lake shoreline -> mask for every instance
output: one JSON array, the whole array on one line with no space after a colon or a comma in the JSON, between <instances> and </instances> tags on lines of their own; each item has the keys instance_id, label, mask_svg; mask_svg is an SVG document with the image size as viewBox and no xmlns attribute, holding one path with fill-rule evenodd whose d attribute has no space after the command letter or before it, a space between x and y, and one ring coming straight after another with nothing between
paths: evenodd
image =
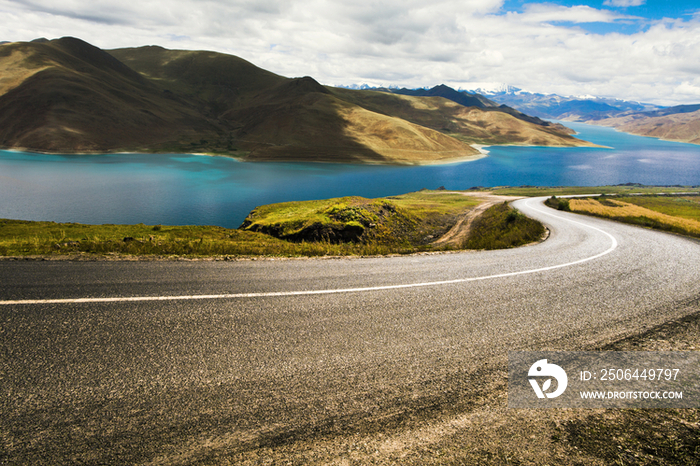
<instances>
[{"instance_id":1,"label":"lake shoreline","mask_svg":"<svg viewBox=\"0 0 700 466\"><path fill-rule=\"evenodd\" d=\"M474 143L469 145L479 153L434 160L421 160L408 162L397 162L363 161L359 162L351 159L337 160L283 160L269 159L251 160L245 155L238 155L221 153L199 152L144 152L129 150L97 151L55 152L43 151L24 148L0 148L0 151L53 156L88 156L111 155L184 155L218 157L230 159L243 163L307 163L373 166L401 167L446 165L476 161L489 156L491 151L485 148L498 147L516 147L569 148L573 149L590 147L595 148L611 148L584 141L587 144L569 146L520 144L482 144Z\"/></svg>"},{"instance_id":2,"label":"lake shoreline","mask_svg":"<svg viewBox=\"0 0 700 466\"><path fill-rule=\"evenodd\" d=\"M234 157L222 154L168 154L113 153L100 156L93 154L44 154L9 151L0 154L0 217L92 224L121 224L156 223L171 225L217 225L236 229L255 206L284 202L352 196L376 198L441 187L451 190L462 190L474 187L521 186L593 186L632 183L648 185L700 185L700 147L691 144L671 143L645 137L628 135L611 128L579 124L569 124L585 139L616 149L473 145L480 154L463 159L447 159L425 165L377 165L338 163L314 163L285 162L243 163L244 152Z\"/></svg>"}]
</instances>

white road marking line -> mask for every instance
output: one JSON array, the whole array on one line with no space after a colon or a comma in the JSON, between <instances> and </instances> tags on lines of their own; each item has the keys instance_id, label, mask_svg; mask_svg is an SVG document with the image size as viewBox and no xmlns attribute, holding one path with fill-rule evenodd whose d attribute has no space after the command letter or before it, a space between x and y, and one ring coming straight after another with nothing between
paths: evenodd
<instances>
[{"instance_id":1,"label":"white road marking line","mask_svg":"<svg viewBox=\"0 0 700 466\"><path fill-rule=\"evenodd\" d=\"M436 286L470 282L538 273L576 265L597 259L610 253L616 249L618 245L617 240L610 234L598 228L566 218L541 210L530 205L535 199L528 199L525 203L532 209L542 214L595 230L607 236L611 241L611 246L604 252L582 259L567 263L527 270L479 277L475 277L438 281L395 285L323 290L288 291L272 292L242 293L202 295L160 296L109 297L50 299L18 300L0 301L0 305L66 304L96 303L133 302L158 301L193 300L227 299L300 296L365 292Z\"/></svg>"}]
</instances>

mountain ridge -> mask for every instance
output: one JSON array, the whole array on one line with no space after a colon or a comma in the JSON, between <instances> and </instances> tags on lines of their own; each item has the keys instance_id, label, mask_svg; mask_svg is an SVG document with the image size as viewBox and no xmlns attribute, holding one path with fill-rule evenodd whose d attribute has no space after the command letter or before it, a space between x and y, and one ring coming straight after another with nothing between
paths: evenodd
<instances>
[{"instance_id":1,"label":"mountain ridge","mask_svg":"<svg viewBox=\"0 0 700 466\"><path fill-rule=\"evenodd\" d=\"M700 144L700 104L688 104L665 107L647 103L591 96L561 96L554 94L541 94L533 93L508 85L501 85L493 89L474 89L469 91L461 90L457 92L468 94L478 92L488 99L506 104L535 117L566 121L576 121L594 125L610 126L624 132L638 135L694 144Z\"/></svg>"},{"instance_id":2,"label":"mountain ridge","mask_svg":"<svg viewBox=\"0 0 700 466\"><path fill-rule=\"evenodd\" d=\"M483 156L472 144L531 144L565 146L591 145L572 137L563 127L537 123L493 107L466 107L439 96L401 96L368 91L356 91L323 86L311 77L288 78L266 71L239 57L214 52L174 50L150 46L103 51L77 38L68 38L4 44L0 46L0 147L41 152L197 152L229 155L246 160L400 164L436 163ZM458 92L445 87L440 92Z\"/></svg>"}]
</instances>

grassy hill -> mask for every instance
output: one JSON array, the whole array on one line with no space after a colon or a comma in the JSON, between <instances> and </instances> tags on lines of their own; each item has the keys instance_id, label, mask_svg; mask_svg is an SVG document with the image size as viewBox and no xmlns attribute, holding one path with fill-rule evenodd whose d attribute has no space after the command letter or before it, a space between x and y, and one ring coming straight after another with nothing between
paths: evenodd
<instances>
[{"instance_id":1,"label":"grassy hill","mask_svg":"<svg viewBox=\"0 0 700 466\"><path fill-rule=\"evenodd\" d=\"M569 146L589 144L571 137L562 126L539 124L495 108L466 107L444 97L395 95L381 92L357 91L324 87L312 78L286 78L262 69L238 57L213 52L169 50L153 46L104 51L73 37L54 40L0 45L0 147L45 152L99 152L122 151L159 152L199 152L232 155L248 160L269 160L404 164L432 163L481 156L470 144L527 144Z\"/></svg>"},{"instance_id":2,"label":"grassy hill","mask_svg":"<svg viewBox=\"0 0 700 466\"><path fill-rule=\"evenodd\" d=\"M445 85L439 85L429 89L381 89L382 91L405 95L443 97L466 107L475 107L482 108L488 111L494 111L507 113L514 116L519 119L536 124L540 126L549 126L555 124L543 120L537 117L530 116L506 105L502 105L479 94L473 94L462 91L458 91ZM563 127L558 128L563 130Z\"/></svg>"},{"instance_id":3,"label":"grassy hill","mask_svg":"<svg viewBox=\"0 0 700 466\"><path fill-rule=\"evenodd\" d=\"M349 102L378 113L394 115L403 119L435 130L470 144L484 144L488 145L509 144L554 146L563 147L593 145L570 136L568 128L554 124L542 125L523 120L509 113L490 107L466 107L446 98L421 96L410 96L373 91L361 91L345 89L332 89L333 93Z\"/></svg>"}]
</instances>

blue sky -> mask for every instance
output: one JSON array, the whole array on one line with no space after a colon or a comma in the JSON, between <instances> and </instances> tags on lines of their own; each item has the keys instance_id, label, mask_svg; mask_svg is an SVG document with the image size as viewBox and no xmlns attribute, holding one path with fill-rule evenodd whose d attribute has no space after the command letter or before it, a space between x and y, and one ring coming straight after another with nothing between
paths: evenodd
<instances>
[{"instance_id":1,"label":"blue sky","mask_svg":"<svg viewBox=\"0 0 700 466\"><path fill-rule=\"evenodd\" d=\"M668 17L675 18L685 15L692 16L700 7L697 0L608 0L586 1L573 1L553 0L546 2L536 2L524 0L508 0L503 3L502 9L508 11L522 11L524 5L535 3L547 3L569 7L580 5L586 5L592 8L601 9L606 9L642 17L651 20L657 20Z\"/></svg>"},{"instance_id":2,"label":"blue sky","mask_svg":"<svg viewBox=\"0 0 700 466\"><path fill-rule=\"evenodd\" d=\"M589 1L569 1L555 0L547 2L536 2L521 0L508 0L503 3L502 11L506 12L511 11L522 13L530 6L545 3L573 9L578 6L585 6L590 8L613 13L622 16L620 19L610 22L593 21L580 23L563 21L556 24L572 27L578 27L588 32L598 34L617 33L630 35L647 29L656 22L666 19L692 19L700 10L700 5L697 0L611 0Z\"/></svg>"},{"instance_id":3,"label":"blue sky","mask_svg":"<svg viewBox=\"0 0 700 466\"><path fill-rule=\"evenodd\" d=\"M690 18L700 10L700 4L695 0L609 0L587 1L573 1L553 0L546 2L537 2L522 0L507 0L503 3L502 10L523 12L527 4L546 3L568 7L573 7L583 5L596 9L607 10L622 14L638 17L648 21L660 20L666 18Z\"/></svg>"},{"instance_id":4,"label":"blue sky","mask_svg":"<svg viewBox=\"0 0 700 466\"><path fill-rule=\"evenodd\" d=\"M465 89L503 83L535 92L610 97L668 105L700 102L700 5L697 1L621 0L574 1L472 0L353 0L147 0L132 2L115 0L0 0L0 15L3 19L0 40L21 41L42 37L76 36L104 49L155 44L178 49L212 50L236 55L273 72L289 77L310 75L326 85L360 84L420 87L443 84Z\"/></svg>"}]
</instances>

